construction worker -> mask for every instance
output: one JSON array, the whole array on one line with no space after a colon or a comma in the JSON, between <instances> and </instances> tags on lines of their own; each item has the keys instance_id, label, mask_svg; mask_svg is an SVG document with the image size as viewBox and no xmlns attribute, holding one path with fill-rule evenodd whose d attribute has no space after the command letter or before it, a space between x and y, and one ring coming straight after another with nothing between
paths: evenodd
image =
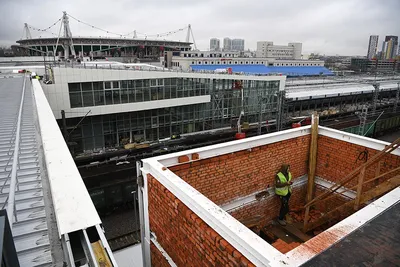
<instances>
[{"instance_id":1,"label":"construction worker","mask_svg":"<svg viewBox=\"0 0 400 267\"><path fill-rule=\"evenodd\" d=\"M284 163L281 167L280 171L277 173L275 181L275 193L280 197L281 201L281 207L278 219L278 223L284 226L286 225L285 217L289 211L289 201L291 194L292 190L291 189L292 181L291 183L292 176L290 172L290 166Z\"/></svg>"}]
</instances>

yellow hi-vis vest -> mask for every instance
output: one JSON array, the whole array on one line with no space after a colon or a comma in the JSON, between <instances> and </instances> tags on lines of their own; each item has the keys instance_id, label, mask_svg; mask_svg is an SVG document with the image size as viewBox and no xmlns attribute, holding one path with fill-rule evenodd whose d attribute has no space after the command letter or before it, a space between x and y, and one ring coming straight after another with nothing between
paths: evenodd
<instances>
[{"instance_id":1,"label":"yellow hi-vis vest","mask_svg":"<svg viewBox=\"0 0 400 267\"><path fill-rule=\"evenodd\" d=\"M275 193L278 195L282 196L286 196L290 191L291 194L292 190L290 186L286 186L284 187L280 187L282 188L275 187ZM283 173L279 172L277 175L281 182L284 183L291 181L292 177L291 173L289 171L288 176L288 180Z\"/></svg>"}]
</instances>

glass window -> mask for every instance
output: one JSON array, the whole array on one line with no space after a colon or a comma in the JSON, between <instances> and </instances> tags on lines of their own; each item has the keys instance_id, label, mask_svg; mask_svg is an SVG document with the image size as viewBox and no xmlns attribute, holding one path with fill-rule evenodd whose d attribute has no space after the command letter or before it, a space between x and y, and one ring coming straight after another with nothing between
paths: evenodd
<instances>
[{"instance_id":1,"label":"glass window","mask_svg":"<svg viewBox=\"0 0 400 267\"><path fill-rule=\"evenodd\" d=\"M157 88L153 88L155 87L151 88L151 100L158 100L158 92Z\"/></svg>"},{"instance_id":2,"label":"glass window","mask_svg":"<svg viewBox=\"0 0 400 267\"><path fill-rule=\"evenodd\" d=\"M82 107L82 100L81 93L79 92L74 92L76 93L72 93L68 94L70 95L70 102L71 108Z\"/></svg>"},{"instance_id":3,"label":"glass window","mask_svg":"<svg viewBox=\"0 0 400 267\"><path fill-rule=\"evenodd\" d=\"M107 81L105 81L104 84L104 89L111 89L111 82Z\"/></svg>"},{"instance_id":4,"label":"glass window","mask_svg":"<svg viewBox=\"0 0 400 267\"><path fill-rule=\"evenodd\" d=\"M136 88L142 88L143 86L143 80L136 80Z\"/></svg>"},{"instance_id":5,"label":"glass window","mask_svg":"<svg viewBox=\"0 0 400 267\"><path fill-rule=\"evenodd\" d=\"M106 105L108 105L113 104L112 95L112 91L105 91L105 95Z\"/></svg>"},{"instance_id":6,"label":"glass window","mask_svg":"<svg viewBox=\"0 0 400 267\"><path fill-rule=\"evenodd\" d=\"M164 99L170 99L170 86L166 86L164 89Z\"/></svg>"},{"instance_id":7,"label":"glass window","mask_svg":"<svg viewBox=\"0 0 400 267\"><path fill-rule=\"evenodd\" d=\"M144 101L148 101L152 100L150 98L150 89L148 88L144 89L143 88L143 93Z\"/></svg>"},{"instance_id":8,"label":"glass window","mask_svg":"<svg viewBox=\"0 0 400 267\"><path fill-rule=\"evenodd\" d=\"M121 92L121 103L128 103L128 90L124 89L122 89Z\"/></svg>"},{"instance_id":9,"label":"glass window","mask_svg":"<svg viewBox=\"0 0 400 267\"><path fill-rule=\"evenodd\" d=\"M123 81L121 81L121 88L125 89L129 88L129 81L125 80Z\"/></svg>"},{"instance_id":10,"label":"glass window","mask_svg":"<svg viewBox=\"0 0 400 267\"><path fill-rule=\"evenodd\" d=\"M129 102L136 102L135 97L135 89L128 89L128 96Z\"/></svg>"},{"instance_id":11,"label":"glass window","mask_svg":"<svg viewBox=\"0 0 400 267\"><path fill-rule=\"evenodd\" d=\"M136 90L136 102L143 102L143 89L139 88L137 89Z\"/></svg>"},{"instance_id":12,"label":"glass window","mask_svg":"<svg viewBox=\"0 0 400 267\"><path fill-rule=\"evenodd\" d=\"M104 89L103 82L93 82L93 90L102 90Z\"/></svg>"},{"instance_id":13,"label":"glass window","mask_svg":"<svg viewBox=\"0 0 400 267\"><path fill-rule=\"evenodd\" d=\"M69 92L80 92L81 90L80 83L70 83L68 84L69 90Z\"/></svg>"},{"instance_id":14,"label":"glass window","mask_svg":"<svg viewBox=\"0 0 400 267\"><path fill-rule=\"evenodd\" d=\"M151 79L150 82L150 86L153 87L157 86L157 80L155 79Z\"/></svg>"},{"instance_id":15,"label":"glass window","mask_svg":"<svg viewBox=\"0 0 400 267\"><path fill-rule=\"evenodd\" d=\"M112 91L113 93L113 104L119 104L121 103L120 96L120 90L114 90Z\"/></svg>"},{"instance_id":16,"label":"glass window","mask_svg":"<svg viewBox=\"0 0 400 267\"><path fill-rule=\"evenodd\" d=\"M86 83L82 83L82 91L92 91L92 83L90 82L84 82Z\"/></svg>"},{"instance_id":17,"label":"glass window","mask_svg":"<svg viewBox=\"0 0 400 267\"><path fill-rule=\"evenodd\" d=\"M83 106L85 107L90 106L94 106L93 96L93 92L91 91L84 91L83 93L82 91L83 101Z\"/></svg>"},{"instance_id":18,"label":"glass window","mask_svg":"<svg viewBox=\"0 0 400 267\"><path fill-rule=\"evenodd\" d=\"M95 106L104 105L104 91L94 91L94 102Z\"/></svg>"},{"instance_id":19,"label":"glass window","mask_svg":"<svg viewBox=\"0 0 400 267\"><path fill-rule=\"evenodd\" d=\"M119 89L120 88L119 83L119 81L114 81L112 82L113 86L113 89Z\"/></svg>"}]
</instances>

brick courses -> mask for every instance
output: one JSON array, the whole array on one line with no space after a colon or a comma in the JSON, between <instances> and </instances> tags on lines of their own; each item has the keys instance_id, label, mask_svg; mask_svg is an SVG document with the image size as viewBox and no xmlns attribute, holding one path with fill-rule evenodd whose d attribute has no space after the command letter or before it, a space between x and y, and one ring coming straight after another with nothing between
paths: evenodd
<instances>
[{"instance_id":1,"label":"brick courses","mask_svg":"<svg viewBox=\"0 0 400 267\"><path fill-rule=\"evenodd\" d=\"M309 145L310 145L310 136L308 135L253 148L250 151L246 150L207 159L201 159L194 162L177 165L169 168L176 174L211 200L218 205L221 205L235 199L266 189L269 184L271 188L274 184L275 176L281 165L286 163L291 165L291 171L294 179L303 175L307 174Z\"/></svg>"},{"instance_id":2,"label":"brick courses","mask_svg":"<svg viewBox=\"0 0 400 267\"><path fill-rule=\"evenodd\" d=\"M271 223L271 221L277 218L278 216L281 204L279 197L274 194L272 194L258 201L253 202L240 208L238 208L227 212L231 215L236 219L242 222L248 219L253 218L257 216L261 216L259 220L259 227L262 228L267 225ZM297 207L305 205L305 199L307 188L307 184L302 184L298 186L292 188L292 195L289 203L289 207Z\"/></svg>"},{"instance_id":3,"label":"brick courses","mask_svg":"<svg viewBox=\"0 0 400 267\"><path fill-rule=\"evenodd\" d=\"M380 151L369 148L324 136L318 136L318 147L317 160L316 175L320 177L337 183L347 176L351 171L365 163L365 160L359 159L357 158L363 156L364 151L367 151L369 159ZM400 166L400 157L392 154L384 156L382 160L380 171L381 174ZM376 163L367 168L366 173L365 180L375 177L375 172L378 166L378 163ZM357 177L347 184L346 187L351 187L357 184ZM364 187L364 190L372 187L374 184L373 182ZM379 180L381 181L385 180L389 177L385 177ZM389 176L392 177L395 173Z\"/></svg>"},{"instance_id":4,"label":"brick courses","mask_svg":"<svg viewBox=\"0 0 400 267\"><path fill-rule=\"evenodd\" d=\"M148 193L150 228L155 234L159 243L178 266L256 266L251 263L238 251L193 212L152 176L148 174ZM151 248L152 266L168 266L166 261L156 247L152 244Z\"/></svg>"}]
</instances>

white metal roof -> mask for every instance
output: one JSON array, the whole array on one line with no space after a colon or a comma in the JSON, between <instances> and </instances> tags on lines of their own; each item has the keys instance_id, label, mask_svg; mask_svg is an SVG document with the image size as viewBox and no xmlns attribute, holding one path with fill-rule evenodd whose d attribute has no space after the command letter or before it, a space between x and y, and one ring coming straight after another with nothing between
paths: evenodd
<instances>
[{"instance_id":1,"label":"white metal roof","mask_svg":"<svg viewBox=\"0 0 400 267\"><path fill-rule=\"evenodd\" d=\"M33 104L31 87L27 85L25 88L24 100L22 110L19 142L18 157L17 165L13 165L13 159L15 146L17 137L16 133L17 121L21 99L23 91L23 77L16 78L0 79L0 189L0 206L12 209L6 204L10 203L10 193L11 173L13 168L17 168L16 177L17 183L15 193L15 218L13 218L12 231L15 245L19 260L21 266L53 266L52 262L51 247L49 233L49 224L52 223L46 215L45 199L46 195L43 189L43 184L46 177L40 166L39 153L39 145L36 135L34 119Z\"/></svg>"},{"instance_id":2,"label":"white metal roof","mask_svg":"<svg viewBox=\"0 0 400 267\"><path fill-rule=\"evenodd\" d=\"M348 95L353 93L368 92L372 92L375 90L372 84L362 83L346 83L344 84L338 84L310 86L302 86L286 88L287 93L286 94L286 98L301 99L318 98L338 96L339 95ZM395 90L398 86L397 82L393 81L394 82L384 82L380 83L380 90Z\"/></svg>"}]
</instances>

